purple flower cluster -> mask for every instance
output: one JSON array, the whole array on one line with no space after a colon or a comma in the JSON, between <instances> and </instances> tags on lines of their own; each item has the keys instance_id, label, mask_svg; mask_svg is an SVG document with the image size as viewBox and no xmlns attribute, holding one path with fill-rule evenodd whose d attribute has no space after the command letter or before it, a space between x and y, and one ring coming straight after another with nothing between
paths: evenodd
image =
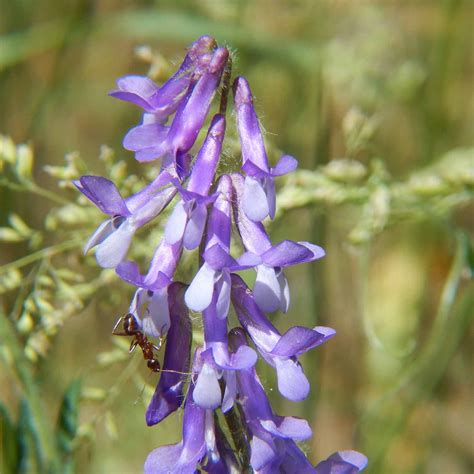
<instances>
[{"instance_id":1,"label":"purple flower cluster","mask_svg":"<svg viewBox=\"0 0 474 474\"><path fill-rule=\"evenodd\" d=\"M122 279L136 287L129 310L144 335L166 341L161 377L146 413L147 425L157 424L184 404L182 441L177 444L160 447L150 453L145 463L145 473L194 473L199 467L213 473L252 471L263 473L359 473L367 463L365 456L353 451L338 452L316 466L312 465L296 443L312 436L310 425L303 419L275 415L255 369L258 354L276 371L279 394L292 401L300 401L308 396L311 386L297 357L330 339L336 333L332 328L294 326L282 335L271 322L266 313L289 310L290 290L283 271L285 267L318 259L324 256L324 250L315 244L286 240L273 244L261 221L274 218L276 206L274 177L294 171L298 162L292 157L284 155L274 167L270 167L250 88L245 78L237 76L232 85L238 133L241 145L242 165L238 172L216 176L226 131L226 107L231 74L231 62L228 49L218 46L213 38L204 36L192 44L176 73L160 87L144 76L129 76L119 79L112 96L132 103L143 109L142 123L128 132L124 139L124 148L135 152L137 161L146 162L160 159L160 170L156 178L137 194L124 198L112 182L104 177L84 176L75 183L79 190L108 216L87 242L86 251L95 246L97 263L104 268L113 268ZM160 215L176 196L176 201L146 273L142 274L135 262L126 259L135 231ZM191 250L199 248L200 268L187 284L173 280L183 249ZM189 310L202 313L204 341L191 358L192 331ZM214 98L220 89L220 110L211 119L205 138L195 156L192 150L209 114ZM257 272L252 290L236 272L252 268ZM231 238L234 226L240 248L240 256L231 255ZM229 314L235 315L241 326L229 330Z\"/></svg>"}]
</instances>

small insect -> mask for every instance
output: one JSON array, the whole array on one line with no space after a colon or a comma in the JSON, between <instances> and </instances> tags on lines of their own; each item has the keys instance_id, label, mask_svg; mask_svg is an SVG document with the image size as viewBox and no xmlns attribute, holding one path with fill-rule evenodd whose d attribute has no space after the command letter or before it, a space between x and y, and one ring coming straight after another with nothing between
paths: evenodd
<instances>
[{"instance_id":1,"label":"small insect","mask_svg":"<svg viewBox=\"0 0 474 474\"><path fill-rule=\"evenodd\" d=\"M119 318L112 332L113 335L122 336L132 336L129 352L133 352L138 345L141 349L145 360L147 360L147 365L150 370L157 373L161 371L161 367L160 363L156 357L155 352L160 350L162 346L162 340L161 338L158 346L149 341L140 329L135 318L132 313L127 313L126 315ZM122 332L118 329L121 322L122 322Z\"/></svg>"}]
</instances>

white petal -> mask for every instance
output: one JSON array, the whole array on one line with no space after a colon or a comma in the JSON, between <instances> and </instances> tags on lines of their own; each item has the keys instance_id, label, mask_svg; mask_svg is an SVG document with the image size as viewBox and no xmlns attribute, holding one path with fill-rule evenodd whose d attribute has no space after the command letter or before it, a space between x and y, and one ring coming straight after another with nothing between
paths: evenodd
<instances>
[{"instance_id":1,"label":"white petal","mask_svg":"<svg viewBox=\"0 0 474 474\"><path fill-rule=\"evenodd\" d=\"M265 312L273 312L280 308L281 304L281 291L280 284L277 278L274 268L263 265L259 265L257 268L257 276L253 291L255 301L261 310Z\"/></svg>"},{"instance_id":2,"label":"white petal","mask_svg":"<svg viewBox=\"0 0 474 474\"><path fill-rule=\"evenodd\" d=\"M210 305L212 298L216 271L210 267L207 263L204 263L194 278L185 294L185 301L187 306L194 311L202 311Z\"/></svg>"},{"instance_id":3,"label":"white petal","mask_svg":"<svg viewBox=\"0 0 474 474\"><path fill-rule=\"evenodd\" d=\"M194 402L201 407L207 409L215 409L221 404L221 391L216 371L207 364L204 364L198 377L193 393Z\"/></svg>"},{"instance_id":4,"label":"white petal","mask_svg":"<svg viewBox=\"0 0 474 474\"><path fill-rule=\"evenodd\" d=\"M161 337L166 333L170 326L170 319L168 301L168 292L166 287L158 290L154 291L143 318L142 323L143 332L147 335L153 337Z\"/></svg>"},{"instance_id":5,"label":"white petal","mask_svg":"<svg viewBox=\"0 0 474 474\"><path fill-rule=\"evenodd\" d=\"M186 226L188 218L187 213L185 209L182 200L176 204L169 218L165 228L165 234L164 232L165 239L169 244L173 244L179 241L183 236Z\"/></svg>"},{"instance_id":6,"label":"white petal","mask_svg":"<svg viewBox=\"0 0 474 474\"><path fill-rule=\"evenodd\" d=\"M262 221L269 213L267 197L261 183L257 180L248 176L245 179L244 191L242 201L242 208L249 219L256 222Z\"/></svg>"},{"instance_id":7,"label":"white petal","mask_svg":"<svg viewBox=\"0 0 474 474\"><path fill-rule=\"evenodd\" d=\"M223 271L220 278L218 286L218 292L219 290L218 298L216 306L216 314L219 319L223 319L226 318L229 311L230 304L231 284L230 275L227 271Z\"/></svg>"},{"instance_id":8,"label":"white petal","mask_svg":"<svg viewBox=\"0 0 474 474\"><path fill-rule=\"evenodd\" d=\"M282 270L277 274L277 278L280 285L280 310L285 313L287 313L290 303L290 292L288 282Z\"/></svg>"},{"instance_id":9,"label":"white petal","mask_svg":"<svg viewBox=\"0 0 474 474\"><path fill-rule=\"evenodd\" d=\"M135 232L135 228L129 225L128 221L126 221L98 246L96 253L96 259L99 265L104 268L114 268L123 261L127 253L133 236Z\"/></svg>"},{"instance_id":10,"label":"white petal","mask_svg":"<svg viewBox=\"0 0 474 474\"><path fill-rule=\"evenodd\" d=\"M192 250L198 247L202 239L202 237L207 218L207 209L205 205L200 205L198 204L189 219L184 233L183 242L184 247L189 250Z\"/></svg>"},{"instance_id":11,"label":"white petal","mask_svg":"<svg viewBox=\"0 0 474 474\"><path fill-rule=\"evenodd\" d=\"M90 249L104 241L115 229L114 229L111 218L103 222L102 222L89 239L86 244L83 251L85 256Z\"/></svg>"}]
</instances>

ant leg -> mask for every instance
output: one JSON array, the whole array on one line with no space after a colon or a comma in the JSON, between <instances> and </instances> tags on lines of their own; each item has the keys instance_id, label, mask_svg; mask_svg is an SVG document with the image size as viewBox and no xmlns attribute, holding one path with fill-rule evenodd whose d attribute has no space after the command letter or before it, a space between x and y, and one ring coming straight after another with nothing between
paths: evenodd
<instances>
[{"instance_id":1,"label":"ant leg","mask_svg":"<svg viewBox=\"0 0 474 474\"><path fill-rule=\"evenodd\" d=\"M120 323L123 319L123 316L121 316L117 321L113 329L112 334L112 335L121 336L127 336L130 335L124 332L118 332L117 329Z\"/></svg>"},{"instance_id":2,"label":"ant leg","mask_svg":"<svg viewBox=\"0 0 474 474\"><path fill-rule=\"evenodd\" d=\"M129 350L129 353L133 352L137 346L138 344L138 342L135 337L131 342Z\"/></svg>"}]
</instances>

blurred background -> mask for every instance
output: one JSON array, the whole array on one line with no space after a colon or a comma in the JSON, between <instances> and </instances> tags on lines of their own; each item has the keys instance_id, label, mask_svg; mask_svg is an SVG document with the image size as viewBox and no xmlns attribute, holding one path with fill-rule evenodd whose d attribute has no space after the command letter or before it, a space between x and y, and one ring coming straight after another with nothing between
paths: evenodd
<instances>
[{"instance_id":1,"label":"blurred background","mask_svg":"<svg viewBox=\"0 0 474 474\"><path fill-rule=\"evenodd\" d=\"M323 0L273 1L268 0L132 1L104 0L0 0L0 171L0 226L1 354L0 391L4 471L16 464L18 473L41 470L41 444L55 429L66 473L140 472L147 453L157 446L181 440L181 412L157 426L146 428L143 415L157 376L149 373L138 355L129 356L127 342L110 336L117 317L126 311L133 290L108 271L100 271L92 256L82 257L81 247L102 217L71 190L70 180L81 174L101 174L117 181L120 189L133 190L154 168L141 169L120 145L125 132L139 121L139 109L107 97L117 78L129 74L149 74L160 83L180 61L188 44L207 33L233 50L234 73L248 77L272 157L287 152L299 159L301 173L280 182L280 216L270 228L273 239L308 240L322 245L328 254L324 260L287 271L292 293L290 314L274 316L281 331L291 325L326 325L337 329L337 337L301 359L314 389L308 401L293 405L272 393L275 412L306 417L314 428L314 437L303 446L314 463L340 449L356 449L369 456L369 473L472 473L474 468L472 348L472 254L474 161L473 146L474 103L472 90L474 67L472 35L473 3L468 0L369 1ZM268 390L275 386L272 374L263 367L262 378ZM136 252L146 261L150 251L145 244Z\"/></svg>"}]
</instances>

